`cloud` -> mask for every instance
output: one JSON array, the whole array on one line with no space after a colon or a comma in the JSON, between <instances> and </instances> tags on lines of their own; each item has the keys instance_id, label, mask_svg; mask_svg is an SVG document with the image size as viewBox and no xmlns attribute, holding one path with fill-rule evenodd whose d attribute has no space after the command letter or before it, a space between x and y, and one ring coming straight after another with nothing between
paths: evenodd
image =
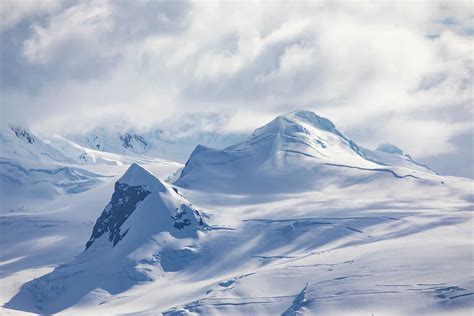
<instances>
[{"instance_id":1,"label":"cloud","mask_svg":"<svg viewBox=\"0 0 474 316\"><path fill-rule=\"evenodd\" d=\"M274 115L296 109L309 108L332 119L342 130L363 144L373 145L388 141L396 143L415 156L427 158L442 155L451 155L459 151L459 135L472 134L472 109L474 12L470 2L380 2L364 5L343 1L258 2L114 1L101 0L53 3L40 9L35 2L9 2L10 7L16 6L0 36L7 44L2 48L1 88L3 92L4 120L20 121L40 127L58 128L86 126L107 120L126 119L135 125L150 125L168 117L195 112L217 112L231 117L225 130L247 130L262 124Z\"/></svg>"},{"instance_id":2,"label":"cloud","mask_svg":"<svg viewBox=\"0 0 474 316\"><path fill-rule=\"evenodd\" d=\"M0 4L0 32L8 29L14 27L24 19L36 16L40 16L45 14L52 13L58 9L59 9L61 5L59 0L45 0L41 1L31 0L24 0L20 1L14 0L2 0Z\"/></svg>"},{"instance_id":3,"label":"cloud","mask_svg":"<svg viewBox=\"0 0 474 316\"><path fill-rule=\"evenodd\" d=\"M184 18L187 12L187 4L183 2L177 2L173 3L156 1L119 1L82 1L49 18L41 23L33 23L30 27L31 33L29 37L23 41L22 50L22 56L26 62L36 66L42 67L55 77L62 79L67 78L89 79L106 74L112 68L118 66L127 50L138 41L143 40L148 36L170 35L185 29Z\"/></svg>"}]
</instances>

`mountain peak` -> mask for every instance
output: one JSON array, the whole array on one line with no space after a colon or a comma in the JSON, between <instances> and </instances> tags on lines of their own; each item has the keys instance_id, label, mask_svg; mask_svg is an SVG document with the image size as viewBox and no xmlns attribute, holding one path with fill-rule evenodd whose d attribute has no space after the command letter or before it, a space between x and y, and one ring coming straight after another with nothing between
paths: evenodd
<instances>
[{"instance_id":1,"label":"mountain peak","mask_svg":"<svg viewBox=\"0 0 474 316\"><path fill-rule=\"evenodd\" d=\"M221 150L198 146L191 155L175 184L182 187L217 191L266 192L281 190L305 190L310 187L314 188L336 180L339 172L343 178L353 177L360 171L361 176L366 176L365 172L383 172L399 177L393 169L403 167L403 174L416 170L432 172L427 168L415 162L398 148L392 145L384 145L376 151L371 151L361 147L338 130L331 121L310 111L294 111L277 117L267 124L255 130L252 135L240 142Z\"/></svg>"},{"instance_id":2,"label":"mountain peak","mask_svg":"<svg viewBox=\"0 0 474 316\"><path fill-rule=\"evenodd\" d=\"M318 130L331 133L348 140L342 133L337 130L335 124L330 121L330 120L320 116L311 111L298 110L300 111L295 111L282 115L278 116L273 120L267 124L255 130L253 136L267 135L272 134L285 134L300 138L305 135L316 134Z\"/></svg>"},{"instance_id":3,"label":"mountain peak","mask_svg":"<svg viewBox=\"0 0 474 316\"><path fill-rule=\"evenodd\" d=\"M132 163L125 173L117 182L129 185L130 186L144 186L155 191L163 192L167 190L164 184L147 170L138 164L136 163Z\"/></svg>"},{"instance_id":4,"label":"mountain peak","mask_svg":"<svg viewBox=\"0 0 474 316\"><path fill-rule=\"evenodd\" d=\"M260 190L269 190L273 186L278 186L276 179L288 178L300 173L307 175L310 170L321 170L326 165L349 166L359 168L377 168L381 166L366 160L359 146L336 129L335 125L329 120L309 111L295 111L277 117L267 124L255 130L253 134L241 142L221 150L199 147L193 152L175 184L184 187L205 188L212 187L226 191L226 187L235 189L235 183L241 183L243 192ZM296 181L290 186L295 187L305 187L304 181ZM285 189L289 181L285 181L279 189Z\"/></svg>"},{"instance_id":5,"label":"mountain peak","mask_svg":"<svg viewBox=\"0 0 474 316\"><path fill-rule=\"evenodd\" d=\"M287 114L280 116L289 120L296 121L302 121L308 123L317 128L328 131L334 131L336 128L335 124L330 121L329 119L322 117L311 111L303 110L297 110L299 111L294 111Z\"/></svg>"},{"instance_id":6,"label":"mountain peak","mask_svg":"<svg viewBox=\"0 0 474 316\"><path fill-rule=\"evenodd\" d=\"M285 157L289 154L299 154L335 164L345 164L355 160L360 163L367 164L358 145L341 133L331 121L310 111L295 111L277 117L269 123L259 128L246 141L228 148L240 151L245 150L251 150L256 146L269 148L268 152L270 156L275 156L276 153L285 153Z\"/></svg>"},{"instance_id":7,"label":"mountain peak","mask_svg":"<svg viewBox=\"0 0 474 316\"><path fill-rule=\"evenodd\" d=\"M190 203L138 164L134 163L128 169L122 177L115 184L115 189L110 201L96 222L89 240L86 245L86 249L90 248L98 239L107 245L111 242L114 248L120 242L122 248L133 249L139 247L154 234L165 231L176 237L193 237L203 224L199 212ZM125 243L121 242L125 236L129 237ZM104 234L108 238L101 238Z\"/></svg>"}]
</instances>

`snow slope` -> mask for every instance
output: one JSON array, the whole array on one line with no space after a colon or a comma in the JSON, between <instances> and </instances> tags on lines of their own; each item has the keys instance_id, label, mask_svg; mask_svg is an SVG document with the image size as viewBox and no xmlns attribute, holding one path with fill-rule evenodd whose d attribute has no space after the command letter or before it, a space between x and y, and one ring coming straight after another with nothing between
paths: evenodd
<instances>
[{"instance_id":1,"label":"snow slope","mask_svg":"<svg viewBox=\"0 0 474 316\"><path fill-rule=\"evenodd\" d=\"M7 212L21 212L31 208L37 203L41 201L47 201L61 195L79 193L87 190L101 183L105 177L99 174L84 169L71 166L63 166L47 163L32 162L21 159L14 160L6 159L0 157L0 191L2 194L2 201L0 205L0 214Z\"/></svg>"},{"instance_id":2,"label":"snow slope","mask_svg":"<svg viewBox=\"0 0 474 316\"><path fill-rule=\"evenodd\" d=\"M129 164L136 161L143 163L158 159L147 157L128 156L109 152L105 152L81 146L59 135L41 135L34 133L27 128L15 126L10 126L9 128L0 130L0 157L7 158L11 160L23 160L53 163L76 164L82 165L87 164L118 165Z\"/></svg>"},{"instance_id":3,"label":"snow slope","mask_svg":"<svg viewBox=\"0 0 474 316\"><path fill-rule=\"evenodd\" d=\"M137 165L83 165L84 170L112 177L102 177L101 182L84 191L56 196L50 201L36 203L34 212L10 212L0 216L0 298L2 314L30 313L72 315L357 315L471 315L474 308L473 233L473 180L441 176L418 164L393 146L384 146L372 152L355 144L326 120L307 112L299 112L279 117L243 142L220 151L197 147L177 182L183 187L174 187L162 181L175 173L180 166L148 162L145 169Z\"/></svg>"},{"instance_id":4,"label":"snow slope","mask_svg":"<svg viewBox=\"0 0 474 316\"><path fill-rule=\"evenodd\" d=\"M473 306L474 276L472 269L472 180L444 177L445 185L434 185L410 177L402 180L392 177L380 178L376 181L329 186L320 191L285 193L238 195L179 189L179 193L137 166L133 166L118 183L111 200L102 214L91 212L82 215L77 209L101 204L96 201L104 197L104 186L74 195L74 200L67 201L68 208L52 215L47 213L30 217L11 215L0 219L5 246L0 261L2 283L11 295L5 297L5 314L16 310L47 314L59 311L67 315L166 314L247 315L290 314L296 312L304 314L345 315L387 314L392 315L468 315ZM185 196L205 212L205 228L200 228L198 217L192 218L187 233L175 228L178 205L189 203L179 195ZM103 222L114 228L117 217L107 215L122 211L115 201L132 201L136 208L120 226L119 236L128 231L113 247L114 235L107 230L100 236L95 234ZM137 203L121 195L120 183L152 192ZM16 251L27 241L16 232L21 230L21 236L34 236L43 246L26 252ZM54 266L53 262L44 262L52 250L61 255L56 262L63 263L45 276L44 267ZM95 225L85 226L79 224L94 217L99 219ZM34 270L38 278L30 282ZM94 242L84 251L88 240Z\"/></svg>"},{"instance_id":5,"label":"snow slope","mask_svg":"<svg viewBox=\"0 0 474 316\"><path fill-rule=\"evenodd\" d=\"M16 126L10 126L9 128L0 130L0 191L2 195L2 200L0 204L0 213L11 212L24 212L35 208L35 204L88 190L100 184L106 176L121 174L125 168L135 161L145 165L162 167L166 166L171 172L182 166L178 163L156 158L122 155L95 150L78 145L58 135L45 135L34 133L27 128Z\"/></svg>"},{"instance_id":6,"label":"snow slope","mask_svg":"<svg viewBox=\"0 0 474 316\"><path fill-rule=\"evenodd\" d=\"M32 161L50 161L72 163L76 162L76 160L66 155L64 151L58 150L47 141L45 141L38 136L32 133L29 129L17 126L10 126L9 128L0 130L0 156L15 159L24 159Z\"/></svg>"},{"instance_id":7,"label":"snow slope","mask_svg":"<svg viewBox=\"0 0 474 316\"><path fill-rule=\"evenodd\" d=\"M115 189L111 200L95 223L90 239L85 246L85 250L73 262L55 269L52 273L24 285L21 292L10 301L6 306L10 308L17 308L39 313L55 313L74 303L85 294L99 286L113 293L121 292L135 284L157 278L165 271L177 271L188 264L188 260L194 256L192 244L196 242L199 231L206 228L200 213L186 200L170 187L136 164L132 164L125 174L115 184ZM152 265L159 259L161 265Z\"/></svg>"},{"instance_id":8,"label":"snow slope","mask_svg":"<svg viewBox=\"0 0 474 316\"><path fill-rule=\"evenodd\" d=\"M436 172L427 166L414 161L410 155L404 153L403 150L392 144L385 143L378 146L375 150L371 150L361 147L361 150L365 158L380 165L387 166L394 166L403 167L423 172L433 173L437 174Z\"/></svg>"},{"instance_id":9,"label":"snow slope","mask_svg":"<svg viewBox=\"0 0 474 316\"><path fill-rule=\"evenodd\" d=\"M258 129L244 141L221 150L198 146L191 155L175 185L189 188L238 193L288 191L296 191L318 189L345 178L350 182L361 181L368 178L389 176L401 178L409 176L437 181L433 171L418 164L401 152L373 151L360 147L338 130L332 122L309 111L297 111L278 117L266 125Z\"/></svg>"}]
</instances>

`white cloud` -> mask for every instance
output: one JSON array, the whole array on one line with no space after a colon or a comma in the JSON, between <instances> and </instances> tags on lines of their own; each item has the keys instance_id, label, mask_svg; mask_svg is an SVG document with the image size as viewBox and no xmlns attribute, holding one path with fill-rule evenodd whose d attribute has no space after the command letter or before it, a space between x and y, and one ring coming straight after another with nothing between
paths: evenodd
<instances>
[{"instance_id":1,"label":"white cloud","mask_svg":"<svg viewBox=\"0 0 474 316\"><path fill-rule=\"evenodd\" d=\"M2 0L0 3L0 31L4 31L10 28L14 27L20 22L25 19L30 18L35 16L39 16L53 12L60 8L60 0L44 0L40 1L36 0Z\"/></svg>"},{"instance_id":2,"label":"white cloud","mask_svg":"<svg viewBox=\"0 0 474 316\"><path fill-rule=\"evenodd\" d=\"M361 143L394 142L417 155L432 155L457 150L451 140L457 135L470 129L473 75L472 38L474 34L472 5L468 2L375 2L365 5L348 1L324 2L307 1L293 2L211 2L109 1L79 1L31 22L31 30L17 39L21 43L15 62L21 61L21 76L32 79L35 88L28 93L11 83L5 94L6 115L14 119L23 118L32 124L47 126L67 126L78 118L87 122L119 117L133 118L137 125L149 125L158 120L185 112L212 111L234 115L226 130L252 129L276 114L300 108L310 108L332 119L343 130L354 131ZM449 123L436 113L459 112ZM407 131L413 128L421 131L410 138ZM373 133L356 132L370 127ZM17 110L26 103L29 111ZM16 77L12 70L4 78ZM427 117L416 117L420 112L426 113Z\"/></svg>"},{"instance_id":3,"label":"white cloud","mask_svg":"<svg viewBox=\"0 0 474 316\"><path fill-rule=\"evenodd\" d=\"M23 44L23 54L29 63L38 63L43 64L53 62L56 58L67 57L59 55L71 45L76 49L81 49L83 54L86 51L93 51L98 54L101 54L103 49L98 42L100 39L99 35L113 29L113 25L110 20L110 12L104 4L92 5L84 1L82 4L68 8L63 12L50 18L45 26L34 24L31 27L31 36Z\"/></svg>"}]
</instances>

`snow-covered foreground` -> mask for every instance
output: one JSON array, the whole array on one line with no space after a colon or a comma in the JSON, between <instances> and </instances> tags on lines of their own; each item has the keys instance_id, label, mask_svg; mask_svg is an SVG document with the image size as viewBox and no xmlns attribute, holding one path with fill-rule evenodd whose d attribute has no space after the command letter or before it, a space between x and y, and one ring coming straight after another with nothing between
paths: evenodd
<instances>
[{"instance_id":1,"label":"snow-covered foreground","mask_svg":"<svg viewBox=\"0 0 474 316\"><path fill-rule=\"evenodd\" d=\"M168 161L145 159L129 167L129 157L114 156L118 164L72 164L17 160L10 158L0 159L2 194L8 193L8 205L2 204L0 223L0 297L2 315L24 313L82 315L315 315L471 315L474 309L473 180L438 175L427 167L418 164L394 146L386 145L377 152L362 148L338 131L331 122L308 112L296 112L276 119L242 142L222 150L197 147L180 174L182 165ZM106 154L94 152L99 158Z\"/></svg>"},{"instance_id":2,"label":"snow-covered foreground","mask_svg":"<svg viewBox=\"0 0 474 316\"><path fill-rule=\"evenodd\" d=\"M51 272L61 264L73 261L84 249L92 231L93 222L108 202L113 191L114 177L90 191L69 196L32 214L6 214L1 219L2 244L1 265L3 314L18 310L40 313L62 312L66 314L122 314L133 313L154 315L159 313L206 314L293 314L298 311L304 313L382 315L437 314L468 315L472 308L474 288L473 270L471 181L445 177L445 185L420 184L416 179L408 178L392 180L388 174L386 179L374 183L330 188L322 191L285 194L247 195L216 194L179 189L180 193L206 214L206 223L211 229L200 232L196 240L189 239L177 248L161 254L161 260L141 260L128 270L115 269L119 261L101 257L102 271L76 271L76 275L55 272L26 285L25 293L12 299L26 282ZM174 264L163 264L163 257ZM114 284L114 280L122 280L122 284Z\"/></svg>"}]
</instances>

